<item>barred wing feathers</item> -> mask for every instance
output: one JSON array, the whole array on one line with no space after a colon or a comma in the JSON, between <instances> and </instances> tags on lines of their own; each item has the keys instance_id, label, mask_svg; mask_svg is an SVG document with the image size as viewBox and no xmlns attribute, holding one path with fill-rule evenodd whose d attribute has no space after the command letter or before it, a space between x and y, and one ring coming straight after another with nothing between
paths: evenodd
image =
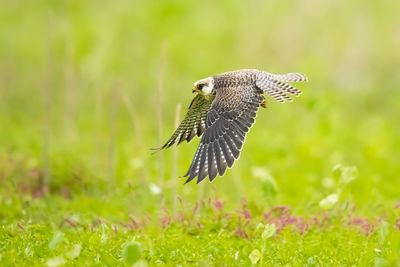
<instances>
[{"instance_id":1,"label":"barred wing feathers","mask_svg":"<svg viewBox=\"0 0 400 267\"><path fill-rule=\"evenodd\" d=\"M196 152L188 172L183 176L188 177L186 184L197 177L197 184L208 176L211 182L217 175L223 176L227 168L233 166L234 161L238 159L247 133L255 121L256 113L260 106L263 100L262 92L256 86L245 88L240 91L248 96L238 97L240 102L233 105L228 105L225 103L220 103L224 100L218 99L218 94L208 113L206 121L206 128ZM227 109L228 106L235 107Z\"/></svg>"},{"instance_id":2,"label":"barred wing feathers","mask_svg":"<svg viewBox=\"0 0 400 267\"><path fill-rule=\"evenodd\" d=\"M205 129L205 121L212 102L214 98L213 96L207 99L199 94L195 96L190 105L188 111L183 120L175 131L171 137L160 149L170 148L175 143L179 144L185 140L189 143L196 135L201 136Z\"/></svg>"}]
</instances>

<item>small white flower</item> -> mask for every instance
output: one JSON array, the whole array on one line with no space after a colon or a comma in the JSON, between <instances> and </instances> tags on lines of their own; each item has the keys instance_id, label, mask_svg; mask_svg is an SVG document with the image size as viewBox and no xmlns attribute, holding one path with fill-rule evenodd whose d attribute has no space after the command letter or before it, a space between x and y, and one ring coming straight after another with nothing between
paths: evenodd
<instances>
[{"instance_id":1,"label":"small white flower","mask_svg":"<svg viewBox=\"0 0 400 267\"><path fill-rule=\"evenodd\" d=\"M339 196L337 195L339 194L331 194L326 197L319 202L319 205L321 208L328 209L332 208L338 201Z\"/></svg>"},{"instance_id":2,"label":"small white flower","mask_svg":"<svg viewBox=\"0 0 400 267\"><path fill-rule=\"evenodd\" d=\"M239 251L236 251L234 258L236 260L238 260L239 255Z\"/></svg>"},{"instance_id":3,"label":"small white flower","mask_svg":"<svg viewBox=\"0 0 400 267\"><path fill-rule=\"evenodd\" d=\"M162 190L161 189L158 185L152 183L152 184L149 185L149 188L152 194L157 195L159 195L160 194Z\"/></svg>"},{"instance_id":4,"label":"small white flower","mask_svg":"<svg viewBox=\"0 0 400 267\"><path fill-rule=\"evenodd\" d=\"M376 248L373 250L377 253L381 253L383 251L381 249L377 248Z\"/></svg>"},{"instance_id":5,"label":"small white flower","mask_svg":"<svg viewBox=\"0 0 400 267\"><path fill-rule=\"evenodd\" d=\"M66 262L64 258L65 257L59 256L58 257L52 258L47 260L47 266L52 267L56 267L62 265L64 265Z\"/></svg>"}]
</instances>

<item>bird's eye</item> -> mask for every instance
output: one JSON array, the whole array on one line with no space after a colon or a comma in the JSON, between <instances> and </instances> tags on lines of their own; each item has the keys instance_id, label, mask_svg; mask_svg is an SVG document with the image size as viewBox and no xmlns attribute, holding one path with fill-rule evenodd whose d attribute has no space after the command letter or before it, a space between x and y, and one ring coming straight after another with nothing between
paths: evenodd
<instances>
[{"instance_id":1,"label":"bird's eye","mask_svg":"<svg viewBox=\"0 0 400 267\"><path fill-rule=\"evenodd\" d=\"M198 84L197 87L199 90L203 90L202 89L204 86L204 84Z\"/></svg>"}]
</instances>

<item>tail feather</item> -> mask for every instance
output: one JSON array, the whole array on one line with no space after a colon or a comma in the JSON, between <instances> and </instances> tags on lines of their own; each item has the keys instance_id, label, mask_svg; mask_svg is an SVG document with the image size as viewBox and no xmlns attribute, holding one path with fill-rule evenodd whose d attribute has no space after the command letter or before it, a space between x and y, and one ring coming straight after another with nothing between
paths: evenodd
<instances>
[{"instance_id":1,"label":"tail feather","mask_svg":"<svg viewBox=\"0 0 400 267\"><path fill-rule=\"evenodd\" d=\"M256 86L279 102L283 103L284 102L291 101L290 95L294 95L297 96L301 94L301 91L288 83L291 82L302 82L307 81L307 77L303 74L299 73L275 74L263 72L257 77Z\"/></svg>"},{"instance_id":2,"label":"tail feather","mask_svg":"<svg viewBox=\"0 0 400 267\"><path fill-rule=\"evenodd\" d=\"M278 81L285 82L304 82L308 80L306 76L304 74L300 73L288 73L286 74L274 74L273 77L275 79Z\"/></svg>"},{"instance_id":3,"label":"tail feather","mask_svg":"<svg viewBox=\"0 0 400 267\"><path fill-rule=\"evenodd\" d=\"M275 99L277 101L283 103L287 101L291 101L291 99L287 94L286 90L283 89L282 84L283 83L278 84L271 82L268 87L266 87L264 91L269 95Z\"/></svg>"},{"instance_id":4,"label":"tail feather","mask_svg":"<svg viewBox=\"0 0 400 267\"><path fill-rule=\"evenodd\" d=\"M276 87L280 89L281 91L298 96L299 95L302 93L300 90L289 84L284 82L277 81L273 81L273 83L276 85L273 87Z\"/></svg>"}]
</instances>

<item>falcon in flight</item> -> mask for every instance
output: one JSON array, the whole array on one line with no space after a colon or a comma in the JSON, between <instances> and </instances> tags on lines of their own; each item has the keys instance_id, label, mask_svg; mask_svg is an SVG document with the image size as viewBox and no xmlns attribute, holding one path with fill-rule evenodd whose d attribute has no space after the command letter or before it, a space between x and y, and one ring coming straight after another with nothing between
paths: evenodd
<instances>
[{"instance_id":1,"label":"falcon in flight","mask_svg":"<svg viewBox=\"0 0 400 267\"><path fill-rule=\"evenodd\" d=\"M232 167L235 160L238 159L247 133L253 124L259 107L266 107L265 93L279 102L291 101L290 95L298 96L302 92L287 82L303 82L308 80L305 75L298 73L276 74L254 69L243 69L205 78L194 83L192 92L197 94L192 101L185 117L172 136L160 149L165 149L176 143L179 144L185 140L189 143L196 135L202 137L189 169L183 177L188 177L186 183L196 178L198 184L208 176L211 182L218 175L222 176L228 167Z\"/></svg>"}]
</instances>

